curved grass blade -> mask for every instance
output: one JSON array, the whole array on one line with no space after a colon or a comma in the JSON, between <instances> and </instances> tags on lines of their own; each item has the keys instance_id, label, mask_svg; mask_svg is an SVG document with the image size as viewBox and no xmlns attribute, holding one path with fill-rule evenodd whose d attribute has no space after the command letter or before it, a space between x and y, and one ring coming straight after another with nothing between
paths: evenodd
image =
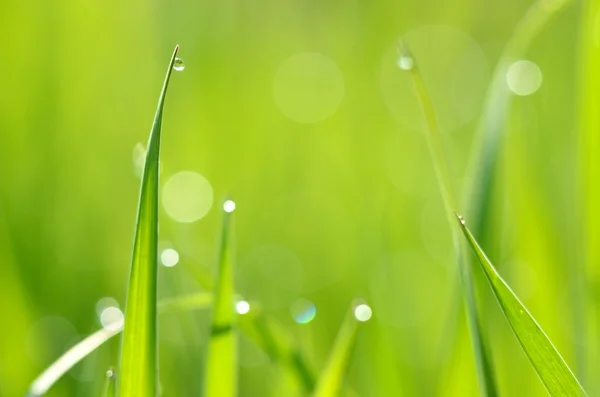
<instances>
[{"instance_id":1,"label":"curved grass blade","mask_svg":"<svg viewBox=\"0 0 600 397\"><path fill-rule=\"evenodd\" d=\"M490 202L490 195L494 181L495 172L509 115L512 94L506 83L506 74L511 63L525 55L532 42L552 19L573 0L536 0L529 8L516 27L509 40L506 44L497 63L490 83L487 90L483 113L478 126L474 144L472 148L467 180L463 193L464 202L467 216L477 221L471 226L473 231L485 245L487 236L486 228ZM451 324L447 329L454 329L453 324L458 323L460 314L460 305L459 292L454 292L447 322ZM447 353L456 343L456 333L445 332L440 347L442 357L446 357Z\"/></svg>"},{"instance_id":2,"label":"curved grass blade","mask_svg":"<svg viewBox=\"0 0 600 397\"><path fill-rule=\"evenodd\" d=\"M154 120L149 139L141 185L132 262L127 295L124 330L121 345L120 379L118 388L120 397L156 396L158 391L157 332L157 252L158 230L158 196L160 139L164 102L171 74L178 50L178 45L172 55L160 95Z\"/></svg>"},{"instance_id":3,"label":"curved grass blade","mask_svg":"<svg viewBox=\"0 0 600 397\"><path fill-rule=\"evenodd\" d=\"M106 372L106 378L103 396L106 397L115 397L116 395L116 374L115 369L111 367Z\"/></svg>"},{"instance_id":4,"label":"curved grass blade","mask_svg":"<svg viewBox=\"0 0 600 397\"><path fill-rule=\"evenodd\" d=\"M86 338L71 348L52 364L40 375L32 382L28 394L29 397L34 397L43 395L67 372L74 366L114 336L121 332L122 328L110 329L112 328L102 328ZM197 293L179 297L164 299L158 303L158 313L160 314L179 310L200 309L204 309L209 308L212 302L212 295L208 293Z\"/></svg>"},{"instance_id":5,"label":"curved grass blade","mask_svg":"<svg viewBox=\"0 0 600 397\"><path fill-rule=\"evenodd\" d=\"M523 349L544 385L551 396L583 396L587 395L564 360L533 317L496 270L481 248L460 216L456 215L460 227L477 258L497 300L505 316Z\"/></svg>"},{"instance_id":6,"label":"curved grass blade","mask_svg":"<svg viewBox=\"0 0 600 397\"><path fill-rule=\"evenodd\" d=\"M472 151L472 157L469 170L470 182L465 188L467 215L477 221L473 225L474 232L478 234L483 233L490 201L489 196L493 182L494 173L502 145L503 134L509 119L510 101L513 96L506 82L506 76L508 69L513 62L524 56L533 41L553 17L566 7L572 0L537 0L528 10L517 26L514 32L505 47L495 68L492 79L486 97L483 114L480 121Z\"/></svg>"},{"instance_id":7,"label":"curved grass blade","mask_svg":"<svg viewBox=\"0 0 600 397\"><path fill-rule=\"evenodd\" d=\"M221 242L220 249L219 269L215 286L211 331L208 352L206 380L206 397L234 397L237 392L237 363L236 340L233 332L234 314L233 257L233 250L231 246L231 213L224 210Z\"/></svg>"},{"instance_id":8,"label":"curved grass blade","mask_svg":"<svg viewBox=\"0 0 600 397\"><path fill-rule=\"evenodd\" d=\"M358 328L358 321L354 316L353 309L346 316L344 321L336 337L335 343L327 363L319 378L315 388L314 397L335 397L340 395L344 380L345 375L354 346Z\"/></svg>"},{"instance_id":9,"label":"curved grass blade","mask_svg":"<svg viewBox=\"0 0 600 397\"><path fill-rule=\"evenodd\" d=\"M52 364L40 375L35 379L31 385L28 393L28 397L35 397L44 395L59 379L75 365L84 358L90 354L96 349L121 331L121 328L103 328L92 334L74 346L66 352L57 360Z\"/></svg>"},{"instance_id":10,"label":"curved grass blade","mask_svg":"<svg viewBox=\"0 0 600 397\"><path fill-rule=\"evenodd\" d=\"M498 395L495 377L489 352L487 350L486 344L479 319L471 274L464 259L463 251L458 232L453 226L453 214L456 207L456 201L452 186L437 119L436 113L416 61L405 47L401 56L407 58L406 64L412 66L407 70L410 70L416 93L423 113L426 126L425 133L427 143L450 226L452 233L453 242L456 252L464 303L473 346L481 395L491 397Z\"/></svg>"}]
</instances>

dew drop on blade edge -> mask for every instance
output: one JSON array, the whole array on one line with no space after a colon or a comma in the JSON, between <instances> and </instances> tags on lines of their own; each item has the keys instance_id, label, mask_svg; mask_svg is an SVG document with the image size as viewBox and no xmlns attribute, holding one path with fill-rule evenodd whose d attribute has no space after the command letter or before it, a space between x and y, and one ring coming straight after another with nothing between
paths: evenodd
<instances>
[{"instance_id":1,"label":"dew drop on blade edge","mask_svg":"<svg viewBox=\"0 0 600 397\"><path fill-rule=\"evenodd\" d=\"M182 71L185 69L185 65L184 61L180 58L175 58L173 65L173 69L176 71Z\"/></svg>"}]
</instances>

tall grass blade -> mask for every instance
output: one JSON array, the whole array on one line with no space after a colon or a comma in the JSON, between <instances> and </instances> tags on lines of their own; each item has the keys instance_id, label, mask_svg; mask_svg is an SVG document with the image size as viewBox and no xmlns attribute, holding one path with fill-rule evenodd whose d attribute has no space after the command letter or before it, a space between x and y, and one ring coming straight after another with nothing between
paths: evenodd
<instances>
[{"instance_id":1,"label":"tall grass blade","mask_svg":"<svg viewBox=\"0 0 600 397\"><path fill-rule=\"evenodd\" d=\"M233 331L234 315L233 252L231 237L231 213L224 210L218 274L215 286L213 311L212 316L211 335L209 344L206 377L206 397L234 397L237 392L237 364L236 339Z\"/></svg>"},{"instance_id":2,"label":"tall grass blade","mask_svg":"<svg viewBox=\"0 0 600 397\"><path fill-rule=\"evenodd\" d=\"M523 349L544 385L551 396L583 396L587 395L564 360L536 321L496 270L475 239L461 217L457 216L460 227L477 258L497 300L504 314Z\"/></svg>"},{"instance_id":3,"label":"tall grass blade","mask_svg":"<svg viewBox=\"0 0 600 397\"><path fill-rule=\"evenodd\" d=\"M116 374L115 369L111 367L107 370L106 375L106 379L105 383L103 396L106 397L116 397Z\"/></svg>"},{"instance_id":4,"label":"tall grass blade","mask_svg":"<svg viewBox=\"0 0 600 397\"><path fill-rule=\"evenodd\" d=\"M528 10L517 26L514 32L505 47L495 68L487 94L482 115L473 147L469 174L470 178L465 190L465 197L467 202L468 216L474 219L473 229L475 233L483 232L486 218L487 211L490 201L488 196L492 186L494 172L499 156L504 130L509 119L510 101L513 95L506 83L506 76L508 69L513 62L523 57L533 41L552 18L573 0L537 0Z\"/></svg>"},{"instance_id":5,"label":"tall grass blade","mask_svg":"<svg viewBox=\"0 0 600 397\"><path fill-rule=\"evenodd\" d=\"M335 397L339 395L342 389L345 375L351 356L354 347L358 326L358 321L354 316L354 312L352 309L347 315L337 335L332 351L324 369L321 373L315 388L314 397Z\"/></svg>"},{"instance_id":6,"label":"tall grass blade","mask_svg":"<svg viewBox=\"0 0 600 397\"><path fill-rule=\"evenodd\" d=\"M463 191L465 213L475 221L472 226L473 232L480 237L480 241L486 246L488 236L485 225L489 225L488 219L491 202L490 198L496 170L507 122L509 119L511 99L513 95L506 83L506 76L509 66L515 61L525 56L533 41L547 24L573 0L539 0L532 4L519 22L505 46L497 63L488 89L471 154L471 159L467 176L467 183ZM456 333L444 333L441 347L443 356L456 344ZM453 299L448 320L451 325L459 322L459 307L460 303L455 292Z\"/></svg>"},{"instance_id":7,"label":"tall grass blade","mask_svg":"<svg viewBox=\"0 0 600 397\"><path fill-rule=\"evenodd\" d=\"M165 97L178 50L177 45L170 60L160 97L149 139L141 185L132 262L127 297L124 328L121 345L120 377L118 385L119 397L156 396L158 392L157 331L157 269L159 160L161 127Z\"/></svg>"},{"instance_id":8,"label":"tall grass blade","mask_svg":"<svg viewBox=\"0 0 600 397\"><path fill-rule=\"evenodd\" d=\"M454 246L457 254L459 274L474 353L480 389L480 394L484 396L493 397L497 395L497 387L491 360L484 337L478 315L471 273L466 264L458 232L453 226L453 217L454 209L457 208L448 167L441 139L436 113L416 61L405 47L401 56L407 58L406 64L410 65L410 71L418 99L423 113L426 126L425 135L447 216L451 228Z\"/></svg>"},{"instance_id":9,"label":"tall grass blade","mask_svg":"<svg viewBox=\"0 0 600 397\"><path fill-rule=\"evenodd\" d=\"M111 338L120 332L121 328L113 327L115 328L102 328L78 343L67 351L32 382L28 393L28 397L35 397L44 395L59 379L75 365Z\"/></svg>"}]
</instances>

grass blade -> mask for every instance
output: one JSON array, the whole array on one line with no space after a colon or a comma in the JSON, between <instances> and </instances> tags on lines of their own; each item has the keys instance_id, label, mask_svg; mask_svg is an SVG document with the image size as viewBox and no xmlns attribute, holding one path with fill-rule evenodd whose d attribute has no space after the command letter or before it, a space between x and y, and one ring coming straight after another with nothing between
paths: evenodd
<instances>
[{"instance_id":1,"label":"grass blade","mask_svg":"<svg viewBox=\"0 0 600 397\"><path fill-rule=\"evenodd\" d=\"M121 328L102 328L78 343L66 352L33 381L28 392L28 397L35 397L44 395L59 379L75 365L111 338L120 332Z\"/></svg>"},{"instance_id":2,"label":"grass blade","mask_svg":"<svg viewBox=\"0 0 600 397\"><path fill-rule=\"evenodd\" d=\"M103 396L106 397L115 397L116 395L116 374L114 368L113 369L112 367L107 370L106 374L106 378Z\"/></svg>"},{"instance_id":3,"label":"grass blade","mask_svg":"<svg viewBox=\"0 0 600 397\"><path fill-rule=\"evenodd\" d=\"M210 308L213 302L213 294L206 292L199 293L195 293L187 295L169 298L166 298L158 302L158 310L159 314L192 309L201 309Z\"/></svg>"},{"instance_id":4,"label":"grass blade","mask_svg":"<svg viewBox=\"0 0 600 397\"><path fill-rule=\"evenodd\" d=\"M483 112L473 147L471 164L468 174L472 177L465 189L465 197L467 202L468 216L474 219L473 229L478 235L483 232L489 201L488 195L491 189L495 167L499 157L504 130L509 119L510 101L513 95L506 83L506 76L508 69L513 62L524 56L533 41L552 18L564 8L572 0L537 0L528 10L519 23L509 41L506 45L495 68L491 83L488 89Z\"/></svg>"},{"instance_id":5,"label":"grass blade","mask_svg":"<svg viewBox=\"0 0 600 397\"><path fill-rule=\"evenodd\" d=\"M457 206L440 134L436 113L415 59L405 49L402 56L407 58L406 64L412 66L407 70L410 70L416 92L424 117L426 125L425 131L426 139L451 230L455 249L457 254L457 260L464 301L475 357L481 395L492 397L498 395L494 372L492 368L492 361L486 348L486 344L479 320L473 285L472 276L466 265L458 232L453 226L453 216L454 210Z\"/></svg>"},{"instance_id":6,"label":"grass blade","mask_svg":"<svg viewBox=\"0 0 600 397\"><path fill-rule=\"evenodd\" d=\"M280 364L287 373L290 374L303 389L305 394L309 393L314 389L315 383L315 376L304 357L300 348L297 346L293 337L284 327L273 319L264 314L255 304L252 304L252 310L239 318L238 325L241 331L258 346L267 353L271 360Z\"/></svg>"},{"instance_id":7,"label":"grass blade","mask_svg":"<svg viewBox=\"0 0 600 397\"><path fill-rule=\"evenodd\" d=\"M354 346L358 327L358 321L354 315L354 310L351 310L347 315L336 337L335 343L327 363L318 380L313 397L334 397L339 395L342 388L345 375Z\"/></svg>"},{"instance_id":8,"label":"grass blade","mask_svg":"<svg viewBox=\"0 0 600 397\"><path fill-rule=\"evenodd\" d=\"M127 295L124 332L122 337L119 390L119 397L156 396L158 391L157 344L157 274L158 204L159 160L161 130L164 102L171 74L178 50L176 46L171 58L159 99L158 105L149 139L141 185L132 262Z\"/></svg>"},{"instance_id":9,"label":"grass blade","mask_svg":"<svg viewBox=\"0 0 600 397\"><path fill-rule=\"evenodd\" d=\"M231 213L224 210L218 274L215 285L211 332L208 353L206 381L206 397L234 397L237 392L237 369L236 340L233 331L234 316L233 253L231 241Z\"/></svg>"},{"instance_id":10,"label":"grass blade","mask_svg":"<svg viewBox=\"0 0 600 397\"><path fill-rule=\"evenodd\" d=\"M533 317L498 273L477 242L461 217L457 216L460 227L476 256L498 302L507 320L534 368L551 396L583 396L587 395L564 360Z\"/></svg>"},{"instance_id":11,"label":"grass blade","mask_svg":"<svg viewBox=\"0 0 600 397\"><path fill-rule=\"evenodd\" d=\"M34 397L43 395L67 372L78 363L114 336L121 332L123 328L102 328L78 343L66 352L46 369L42 374L37 377L31 385L28 394L29 397ZM158 303L158 314L182 310L197 309L204 309L209 308L212 303L212 295L208 293L198 293L177 297L165 299Z\"/></svg>"}]
</instances>

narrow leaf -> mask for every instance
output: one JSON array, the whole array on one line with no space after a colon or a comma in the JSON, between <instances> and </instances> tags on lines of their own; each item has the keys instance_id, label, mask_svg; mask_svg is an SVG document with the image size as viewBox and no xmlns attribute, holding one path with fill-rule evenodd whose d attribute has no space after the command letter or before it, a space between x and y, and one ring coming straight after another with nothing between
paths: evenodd
<instances>
[{"instance_id":1,"label":"narrow leaf","mask_svg":"<svg viewBox=\"0 0 600 397\"><path fill-rule=\"evenodd\" d=\"M400 65L410 65L410 71L426 125L425 134L427 143L448 219L451 228L454 246L456 251L463 297L474 351L477 372L479 380L480 392L483 396L493 397L498 394L490 353L486 349L486 343L479 319L475 298L472 276L466 265L459 234L453 226L453 212L456 207L456 200L453 190L446 158L443 147L436 113L416 61L407 49L403 49L403 56L406 62L399 61Z\"/></svg>"},{"instance_id":2,"label":"narrow leaf","mask_svg":"<svg viewBox=\"0 0 600 397\"><path fill-rule=\"evenodd\" d=\"M158 391L157 344L157 264L158 216L159 159L161 130L164 102L171 74L178 50L176 46L169 63L149 139L141 185L132 262L127 297L124 328L121 345L119 397L156 396Z\"/></svg>"},{"instance_id":3,"label":"narrow leaf","mask_svg":"<svg viewBox=\"0 0 600 397\"><path fill-rule=\"evenodd\" d=\"M158 310L159 314L193 309L203 309L211 307L213 300L213 294L206 292L202 292L200 293L195 293L187 295L162 299L158 304Z\"/></svg>"},{"instance_id":4,"label":"narrow leaf","mask_svg":"<svg viewBox=\"0 0 600 397\"><path fill-rule=\"evenodd\" d=\"M233 250L231 246L231 213L224 210L220 251L219 268L215 285L210 342L208 352L206 382L206 397L234 397L237 392L237 357L235 336L233 332L234 310L233 263Z\"/></svg>"},{"instance_id":5,"label":"narrow leaf","mask_svg":"<svg viewBox=\"0 0 600 397\"><path fill-rule=\"evenodd\" d=\"M240 317L238 321L238 325L241 331L258 346L267 353L272 360L282 366L283 370L303 388L304 394L308 394L314 389L315 383L315 377L313 371L309 366L300 348L291 334L282 325L272 318L264 314L256 305L252 305L252 309L246 314Z\"/></svg>"},{"instance_id":6,"label":"narrow leaf","mask_svg":"<svg viewBox=\"0 0 600 397\"><path fill-rule=\"evenodd\" d=\"M461 217L457 216L460 227L476 256L498 302L504 314L523 349L544 385L551 396L586 396L585 392L564 360L536 321L496 270L475 239Z\"/></svg>"},{"instance_id":7,"label":"narrow leaf","mask_svg":"<svg viewBox=\"0 0 600 397\"><path fill-rule=\"evenodd\" d=\"M106 379L105 383L103 396L106 397L115 397L116 395L116 374L115 369L111 367L106 372Z\"/></svg>"},{"instance_id":8,"label":"narrow leaf","mask_svg":"<svg viewBox=\"0 0 600 397\"><path fill-rule=\"evenodd\" d=\"M29 397L35 397L44 395L58 380L76 364L91 353L100 346L121 331L121 328L102 328L78 343L66 352L57 360L52 364L37 378L31 384L28 394Z\"/></svg>"},{"instance_id":9,"label":"narrow leaf","mask_svg":"<svg viewBox=\"0 0 600 397\"><path fill-rule=\"evenodd\" d=\"M335 397L339 395L342 389L345 375L351 356L354 347L358 326L358 322L354 315L354 310L351 310L347 315L338 333L331 353L325 367L318 380L313 397Z\"/></svg>"}]
</instances>

